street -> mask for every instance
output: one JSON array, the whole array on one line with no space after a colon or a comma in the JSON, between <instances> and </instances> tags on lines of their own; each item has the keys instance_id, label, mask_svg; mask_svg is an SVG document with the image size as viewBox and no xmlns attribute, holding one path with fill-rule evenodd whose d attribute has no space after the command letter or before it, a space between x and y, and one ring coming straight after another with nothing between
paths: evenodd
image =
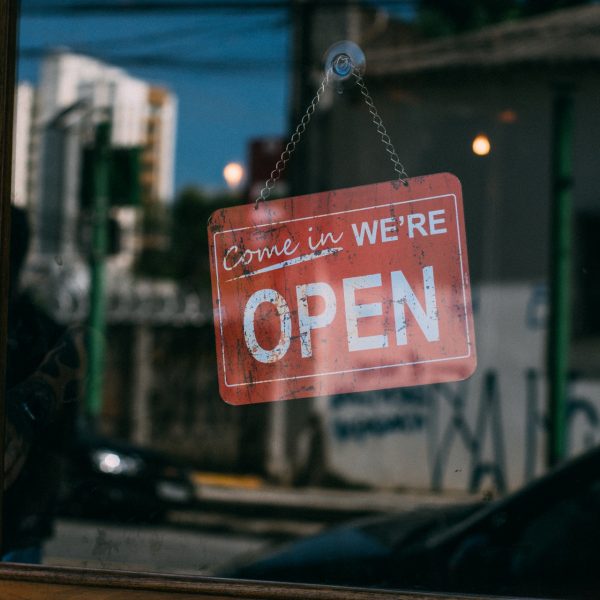
<instances>
[{"instance_id":1,"label":"street","mask_svg":"<svg viewBox=\"0 0 600 600\"><path fill-rule=\"evenodd\" d=\"M166 522L156 525L68 519L57 520L55 536L45 545L44 563L51 565L201 575L213 575L235 560L263 552L279 544L315 534L326 528L364 516L465 502L473 499L463 495L412 494L407 492L338 490L312 488L296 489L260 486L255 489L204 484L198 487L197 497L203 509L195 507L170 511Z\"/></svg>"},{"instance_id":2,"label":"street","mask_svg":"<svg viewBox=\"0 0 600 600\"><path fill-rule=\"evenodd\" d=\"M56 525L56 534L45 546L44 563L50 565L125 570L177 573L195 575L210 575L236 558L266 549L271 542L267 536L224 533L209 533L167 524L157 526L149 525L110 523L60 519Z\"/></svg>"}]
</instances>

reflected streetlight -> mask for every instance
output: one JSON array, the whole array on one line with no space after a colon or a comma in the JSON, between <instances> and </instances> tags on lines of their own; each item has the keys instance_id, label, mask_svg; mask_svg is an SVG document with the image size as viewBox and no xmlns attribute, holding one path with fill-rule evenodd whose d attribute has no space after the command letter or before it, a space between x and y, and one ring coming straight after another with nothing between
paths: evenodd
<instances>
[{"instance_id":1,"label":"reflected streetlight","mask_svg":"<svg viewBox=\"0 0 600 600\"><path fill-rule=\"evenodd\" d=\"M244 167L240 163L234 162L230 162L224 167L223 172L223 176L228 186L232 191L238 188L242 182L244 178L245 172Z\"/></svg>"},{"instance_id":2,"label":"reflected streetlight","mask_svg":"<svg viewBox=\"0 0 600 600\"><path fill-rule=\"evenodd\" d=\"M479 156L485 156L489 154L491 149L490 141L487 135L483 134L478 134L473 140L472 145L472 149L473 153Z\"/></svg>"}]
</instances>

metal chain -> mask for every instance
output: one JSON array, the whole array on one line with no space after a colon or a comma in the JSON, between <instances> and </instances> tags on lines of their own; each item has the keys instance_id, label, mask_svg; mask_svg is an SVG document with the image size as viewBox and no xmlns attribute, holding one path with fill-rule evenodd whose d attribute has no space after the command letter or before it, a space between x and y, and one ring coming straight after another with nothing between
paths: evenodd
<instances>
[{"instance_id":1,"label":"metal chain","mask_svg":"<svg viewBox=\"0 0 600 600\"><path fill-rule=\"evenodd\" d=\"M273 188L285 169L289 160L302 136L314 113L329 82L329 71L327 71L315 95L312 99L294 133L291 137L269 177L259 195L255 201L255 209L257 209L259 202L264 201L268 198Z\"/></svg>"},{"instance_id":2,"label":"metal chain","mask_svg":"<svg viewBox=\"0 0 600 600\"><path fill-rule=\"evenodd\" d=\"M353 75L371 115L374 124L389 155L394 167L395 172L398 174L398 182L406 186L408 185L408 174L399 159L393 144L379 115L362 76L358 70L354 68Z\"/></svg>"},{"instance_id":3,"label":"metal chain","mask_svg":"<svg viewBox=\"0 0 600 600\"><path fill-rule=\"evenodd\" d=\"M306 129L329 82L330 70L327 70L321 84L306 110L294 133L291 137L259 195L254 202L257 210L259 202L267 200L273 188L285 169L289 160ZM398 175L398 182L408 186L408 176L404 167L400 161L380 116L369 93L366 85L358 69L353 69L353 75L371 115L373 122L390 157L395 171Z\"/></svg>"}]
</instances>

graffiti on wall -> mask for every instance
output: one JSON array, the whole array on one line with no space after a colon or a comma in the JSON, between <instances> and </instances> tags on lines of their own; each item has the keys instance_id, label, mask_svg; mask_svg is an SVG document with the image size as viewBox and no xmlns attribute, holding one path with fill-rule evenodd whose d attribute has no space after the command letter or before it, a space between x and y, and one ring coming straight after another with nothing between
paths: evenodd
<instances>
[{"instance_id":1,"label":"graffiti on wall","mask_svg":"<svg viewBox=\"0 0 600 600\"><path fill-rule=\"evenodd\" d=\"M456 445L467 455L468 491L479 492L487 479L499 493L508 490L507 477L507 434L503 420L503 409L507 404L502 395L497 371L489 370L482 377L480 389L475 392L475 419L471 418L472 410L466 410L473 399L469 391L470 381L452 385L438 384L434 386L385 391L376 395L348 395L332 397L329 404L334 414L344 407L371 407L384 405L391 410L389 414L353 418L337 416L332 419L330 432L337 443L359 443L368 444L370 440L399 435L426 435L432 437L430 445L430 489L439 491L445 488L445 475L449 467L449 456ZM522 375L526 390L526 398L523 408L525 438L519 442L523 449L520 478L523 482L532 479L537 473L538 454L546 439L547 421L544 408L545 396L542 389L543 375L538 369L528 369ZM570 391L567 406L567 437L570 450L591 448L600 438L600 415L597 405L590 399L577 393L578 378L573 374L570 383ZM442 402L451 413L443 427L435 431L434 420ZM516 443L513 437L509 443Z\"/></svg>"},{"instance_id":2,"label":"graffiti on wall","mask_svg":"<svg viewBox=\"0 0 600 600\"><path fill-rule=\"evenodd\" d=\"M481 321L491 324L478 341L483 356L482 365L475 377L462 382L330 397L322 414L329 448L329 460L337 474L359 482L388 484L409 485L435 490L460 489L476 492L492 487L500 493L531 479L543 470L547 429L546 408L547 384L543 367L547 305L547 290L542 284L512 288L475 290L474 303ZM600 384L583 380L575 372L570 379L566 423L569 454L573 454L589 448L600 440ZM392 462L413 460L410 473L393 470ZM370 472L367 454L374 456L379 463L379 475ZM382 464L386 459L391 464L387 472Z\"/></svg>"},{"instance_id":3,"label":"graffiti on wall","mask_svg":"<svg viewBox=\"0 0 600 600\"><path fill-rule=\"evenodd\" d=\"M360 441L371 436L383 436L396 433L413 433L425 430L427 418L423 411L428 401L424 388L406 388L402 390L384 390L374 394L349 394L332 397L330 405L334 412L339 412L341 408L354 407L368 408L377 404L382 405L391 410L391 414L383 415L369 415L352 418L337 417L332 423L334 437L340 441L352 440Z\"/></svg>"}]
</instances>

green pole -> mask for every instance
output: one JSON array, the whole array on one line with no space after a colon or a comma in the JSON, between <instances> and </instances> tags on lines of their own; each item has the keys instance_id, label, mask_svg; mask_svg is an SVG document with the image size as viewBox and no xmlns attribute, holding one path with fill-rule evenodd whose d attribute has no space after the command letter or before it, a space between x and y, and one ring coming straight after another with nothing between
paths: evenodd
<instances>
[{"instance_id":1,"label":"green pole","mask_svg":"<svg viewBox=\"0 0 600 600\"><path fill-rule=\"evenodd\" d=\"M573 187L572 168L573 116L573 101L571 90L566 87L556 88L553 111L552 168L551 257L550 266L550 318L548 335L549 419L547 458L549 467L553 467L566 457L566 414L569 359L571 305L570 287L572 245L572 193Z\"/></svg>"},{"instance_id":2,"label":"green pole","mask_svg":"<svg viewBox=\"0 0 600 600\"><path fill-rule=\"evenodd\" d=\"M105 258L107 253L109 194L110 124L107 120L97 125L96 130L92 172L93 187L92 224L92 245L89 259L90 275L90 294L87 391L86 396L86 415L93 425L101 411L102 403L105 347Z\"/></svg>"}]
</instances>

